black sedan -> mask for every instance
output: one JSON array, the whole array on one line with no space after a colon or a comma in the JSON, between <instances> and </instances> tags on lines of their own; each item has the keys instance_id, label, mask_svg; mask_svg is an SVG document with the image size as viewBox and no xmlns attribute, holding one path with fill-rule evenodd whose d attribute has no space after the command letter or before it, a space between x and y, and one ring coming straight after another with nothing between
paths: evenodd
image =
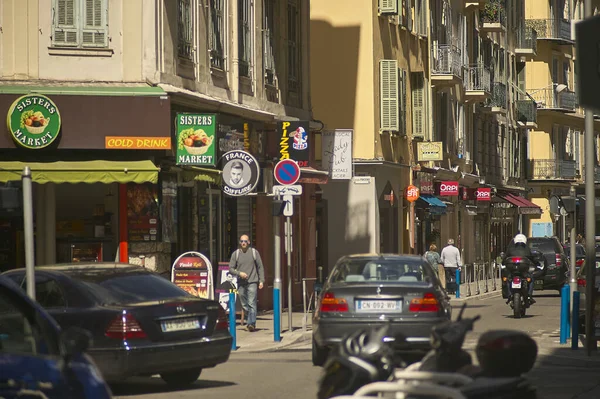
<instances>
[{"instance_id":1,"label":"black sedan","mask_svg":"<svg viewBox=\"0 0 600 399\"><path fill-rule=\"evenodd\" d=\"M110 263L93 263L35 267L36 299L54 318L64 328L75 326L89 330L93 336L93 346L89 351L106 380L112 382L136 375L147 376L158 374L170 385L180 386L190 384L197 380L203 368L213 367L228 360L231 351L232 339L229 333L227 315L221 306L215 301L194 297L157 274L138 266ZM15 269L3 274L25 289L25 269Z\"/></svg>"},{"instance_id":2,"label":"black sedan","mask_svg":"<svg viewBox=\"0 0 600 399\"><path fill-rule=\"evenodd\" d=\"M436 274L427 261L423 257L412 255L390 255L367 254L346 256L339 259L324 285L320 298L320 308L314 313L313 324L312 359L314 365L322 366L325 362L331 347L339 343L344 336L357 330L377 325L388 321L392 323L392 336L400 334L405 337L409 347L402 349L424 353L430 349L430 333L433 326L450 319L451 309L449 298L441 286Z\"/></svg>"}]
</instances>

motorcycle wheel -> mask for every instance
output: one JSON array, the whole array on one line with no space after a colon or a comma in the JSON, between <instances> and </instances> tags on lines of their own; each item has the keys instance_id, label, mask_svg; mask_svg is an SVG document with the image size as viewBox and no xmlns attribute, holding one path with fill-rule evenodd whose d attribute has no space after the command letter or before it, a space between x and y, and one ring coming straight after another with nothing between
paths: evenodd
<instances>
[{"instance_id":1,"label":"motorcycle wheel","mask_svg":"<svg viewBox=\"0 0 600 399\"><path fill-rule=\"evenodd\" d=\"M521 294L516 292L513 296L513 310L514 318L521 318L522 315L524 311L524 309L522 310Z\"/></svg>"}]
</instances>

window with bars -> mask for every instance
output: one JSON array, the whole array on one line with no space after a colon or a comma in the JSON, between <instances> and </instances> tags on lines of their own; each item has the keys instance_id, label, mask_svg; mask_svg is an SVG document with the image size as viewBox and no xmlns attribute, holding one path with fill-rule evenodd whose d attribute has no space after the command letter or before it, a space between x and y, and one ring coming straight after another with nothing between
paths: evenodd
<instances>
[{"instance_id":1,"label":"window with bars","mask_svg":"<svg viewBox=\"0 0 600 399\"><path fill-rule=\"evenodd\" d=\"M275 35L275 0L263 0L263 59L265 82L266 85L277 86L276 77L275 58L274 49L276 48Z\"/></svg>"},{"instance_id":2,"label":"window with bars","mask_svg":"<svg viewBox=\"0 0 600 399\"><path fill-rule=\"evenodd\" d=\"M300 25L299 0L288 0L287 17L288 22L287 43L288 55L287 59L288 63L288 91L298 93L300 84L300 69L299 54L300 48L299 44L300 38Z\"/></svg>"},{"instance_id":3,"label":"window with bars","mask_svg":"<svg viewBox=\"0 0 600 399\"><path fill-rule=\"evenodd\" d=\"M225 41L225 0L210 0L210 28L209 26L210 63L211 67L217 68L225 71L225 49L224 45Z\"/></svg>"},{"instance_id":4,"label":"window with bars","mask_svg":"<svg viewBox=\"0 0 600 399\"><path fill-rule=\"evenodd\" d=\"M253 8L252 4L252 0L238 0L238 43L239 47L238 51L239 63L239 76L244 77L251 77L252 55L252 32L251 32Z\"/></svg>"},{"instance_id":5,"label":"window with bars","mask_svg":"<svg viewBox=\"0 0 600 399\"><path fill-rule=\"evenodd\" d=\"M191 60L193 55L193 28L192 13L191 0L178 0L178 18L177 22L178 30L178 56L184 58Z\"/></svg>"},{"instance_id":6,"label":"window with bars","mask_svg":"<svg viewBox=\"0 0 600 399\"><path fill-rule=\"evenodd\" d=\"M108 0L53 0L52 35L52 45L56 47L97 48L103 48L108 46Z\"/></svg>"}]
</instances>

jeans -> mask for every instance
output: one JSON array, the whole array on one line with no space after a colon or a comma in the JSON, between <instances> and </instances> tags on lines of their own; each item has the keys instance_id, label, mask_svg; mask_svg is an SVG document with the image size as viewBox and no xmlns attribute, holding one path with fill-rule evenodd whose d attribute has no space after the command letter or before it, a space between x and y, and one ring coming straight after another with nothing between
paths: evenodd
<instances>
[{"instance_id":1,"label":"jeans","mask_svg":"<svg viewBox=\"0 0 600 399\"><path fill-rule=\"evenodd\" d=\"M242 307L247 315L247 324L254 326L256 325L257 298L258 283L247 283L249 284L238 285L238 294L239 294Z\"/></svg>"},{"instance_id":2,"label":"jeans","mask_svg":"<svg viewBox=\"0 0 600 399\"><path fill-rule=\"evenodd\" d=\"M531 297L533 296L534 284L534 280L535 282L533 275L529 277L531 277L531 281L529 282L528 291L529 296Z\"/></svg>"}]
</instances>

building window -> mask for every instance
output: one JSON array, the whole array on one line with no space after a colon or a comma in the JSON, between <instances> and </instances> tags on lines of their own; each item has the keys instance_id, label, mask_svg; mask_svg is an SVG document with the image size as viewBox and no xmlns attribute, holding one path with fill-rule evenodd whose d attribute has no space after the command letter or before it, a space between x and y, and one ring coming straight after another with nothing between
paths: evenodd
<instances>
[{"instance_id":1,"label":"building window","mask_svg":"<svg viewBox=\"0 0 600 399\"><path fill-rule=\"evenodd\" d=\"M238 40L239 46L239 75L243 77L251 77L252 53L253 55L252 46L252 34L251 30L253 9L252 4L252 0L238 0L238 32L239 36Z\"/></svg>"},{"instance_id":2,"label":"building window","mask_svg":"<svg viewBox=\"0 0 600 399\"><path fill-rule=\"evenodd\" d=\"M423 36L423 37L427 36L427 19L426 10L427 12L425 0L415 0L415 10L416 18L415 22L416 26L416 32L419 36Z\"/></svg>"},{"instance_id":3,"label":"building window","mask_svg":"<svg viewBox=\"0 0 600 399\"><path fill-rule=\"evenodd\" d=\"M52 45L58 47L93 48L102 48L108 46L108 23L107 18L108 14L107 5L108 0L53 0Z\"/></svg>"},{"instance_id":4,"label":"building window","mask_svg":"<svg viewBox=\"0 0 600 399\"><path fill-rule=\"evenodd\" d=\"M412 133L413 137L425 138L425 118L426 114L425 103L425 81L423 72L411 72L411 87L412 109Z\"/></svg>"},{"instance_id":5,"label":"building window","mask_svg":"<svg viewBox=\"0 0 600 399\"><path fill-rule=\"evenodd\" d=\"M187 59L192 59L193 47L193 28L192 15L191 0L178 0L178 56Z\"/></svg>"},{"instance_id":6,"label":"building window","mask_svg":"<svg viewBox=\"0 0 600 399\"><path fill-rule=\"evenodd\" d=\"M380 68L380 131L397 132L400 130L400 119L399 115L400 105L400 99L399 90L400 86L399 77L399 72L397 60L380 60L379 64Z\"/></svg>"},{"instance_id":7,"label":"building window","mask_svg":"<svg viewBox=\"0 0 600 399\"><path fill-rule=\"evenodd\" d=\"M298 93L299 91L300 79L299 54L300 48L299 44L300 38L300 25L299 0L289 0L288 3L287 15L288 19L287 45L288 51L288 91Z\"/></svg>"},{"instance_id":8,"label":"building window","mask_svg":"<svg viewBox=\"0 0 600 399\"><path fill-rule=\"evenodd\" d=\"M209 28L210 36L210 66L216 68L223 70L225 69L224 65L225 57L224 45L225 39L225 0L210 0L210 30Z\"/></svg>"},{"instance_id":9,"label":"building window","mask_svg":"<svg viewBox=\"0 0 600 399\"><path fill-rule=\"evenodd\" d=\"M275 0L264 0L263 5L263 60L265 80L265 85L277 86L276 79L274 49L276 48L275 39Z\"/></svg>"}]
</instances>

